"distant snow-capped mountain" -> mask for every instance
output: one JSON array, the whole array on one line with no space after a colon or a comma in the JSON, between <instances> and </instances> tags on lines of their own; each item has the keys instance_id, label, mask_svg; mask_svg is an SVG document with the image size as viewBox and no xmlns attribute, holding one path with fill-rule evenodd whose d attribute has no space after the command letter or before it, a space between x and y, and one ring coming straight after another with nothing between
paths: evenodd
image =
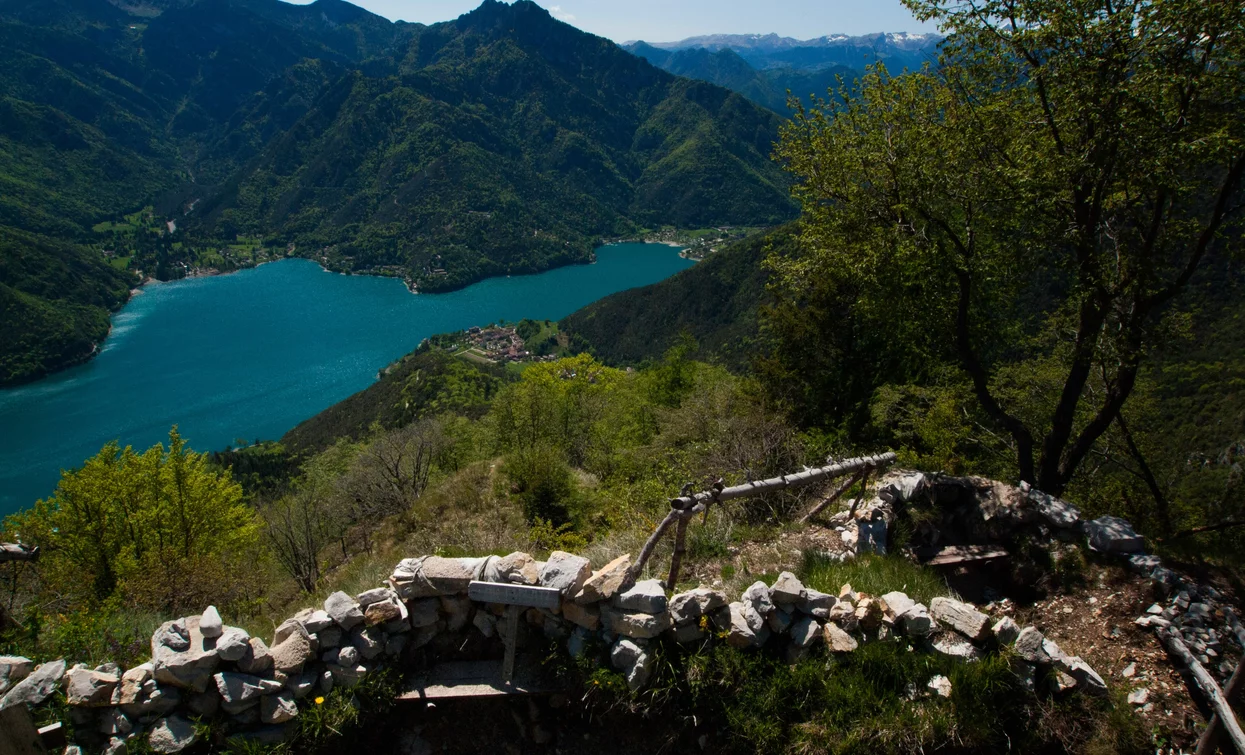
<instances>
[{"instance_id":1,"label":"distant snow-capped mountain","mask_svg":"<svg viewBox=\"0 0 1245 755\"><path fill-rule=\"evenodd\" d=\"M731 49L758 69L785 67L813 70L835 66L844 66L858 69L869 63L883 60L891 69L914 68L937 57L937 49L943 38L937 34L898 32L854 36L834 34L803 40L771 34L721 34L697 36L675 42L647 43L648 47L670 51L702 49L712 52ZM629 48L641 43L631 43Z\"/></svg>"}]
</instances>

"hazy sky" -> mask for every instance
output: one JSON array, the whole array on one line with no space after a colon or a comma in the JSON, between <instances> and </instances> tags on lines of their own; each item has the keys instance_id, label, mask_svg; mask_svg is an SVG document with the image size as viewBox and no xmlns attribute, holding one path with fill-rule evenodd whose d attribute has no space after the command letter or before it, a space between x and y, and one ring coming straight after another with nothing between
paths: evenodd
<instances>
[{"instance_id":1,"label":"hazy sky","mask_svg":"<svg viewBox=\"0 0 1245 755\"><path fill-rule=\"evenodd\" d=\"M554 15L586 31L621 42L640 39L652 42L674 41L697 35L717 33L771 33L805 39L833 33L862 34L875 32L936 31L933 25L920 25L898 0L535 0ZM477 7L482 0L349 0L355 4L391 19L430 23L452 19Z\"/></svg>"}]
</instances>

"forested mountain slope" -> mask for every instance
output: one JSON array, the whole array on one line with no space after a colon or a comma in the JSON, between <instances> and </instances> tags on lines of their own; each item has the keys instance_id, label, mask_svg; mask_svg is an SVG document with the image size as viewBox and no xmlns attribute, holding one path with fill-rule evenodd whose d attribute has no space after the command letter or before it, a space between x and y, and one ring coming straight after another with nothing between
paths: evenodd
<instances>
[{"instance_id":1,"label":"forested mountain slope","mask_svg":"<svg viewBox=\"0 0 1245 755\"><path fill-rule=\"evenodd\" d=\"M570 337L573 348L589 352L606 363L632 365L658 359L686 335L694 339L698 347L689 357L717 361L733 368L743 368L764 350L759 329L759 307L768 300L766 285L769 275L762 262L770 252L780 253L796 241L797 228L792 224L730 244L697 265L659 283L614 294L571 314L558 325Z\"/></svg>"},{"instance_id":2,"label":"forested mountain slope","mask_svg":"<svg viewBox=\"0 0 1245 755\"><path fill-rule=\"evenodd\" d=\"M671 50L661 49L642 42L627 45L629 51L644 58L662 69L679 76L705 81L730 89L767 108L783 115L789 113L788 94L808 102L810 95L825 97L830 89L837 87L840 76L849 81L858 75L858 70L837 64L808 71L787 66L757 69L734 50L729 48L713 51L698 47Z\"/></svg>"},{"instance_id":3,"label":"forested mountain slope","mask_svg":"<svg viewBox=\"0 0 1245 755\"><path fill-rule=\"evenodd\" d=\"M612 43L560 23L533 2L506 4L490 1L456 21L418 30L402 58L378 59L336 82L312 110L196 212L205 228L221 233L273 233L283 240L316 247L332 265L357 270L399 266L424 290L463 285L485 275L534 272L555 264L587 260L596 238L632 232L637 225L769 224L793 217L784 177L769 157L780 119L721 88L675 78L624 52Z\"/></svg>"},{"instance_id":4,"label":"forested mountain slope","mask_svg":"<svg viewBox=\"0 0 1245 755\"><path fill-rule=\"evenodd\" d=\"M532 2L485 2L475 13L431 27L389 21L340 0L322 0L303 6L271 0L156 0L110 3L105 0L0 0L0 235L23 248L24 258L47 257L47 269L72 268L98 288L125 292L142 274L163 276L245 235L281 255L289 247L337 268L400 275L426 290L453 288L487 275L527 272L589 259L596 240L653 225L769 224L794 217L786 179L769 158L780 120L727 90L670 76L604 40L562 24ZM34 310L62 325L30 327L14 342L0 384L30 379L82 357L81 335L92 345L105 333L108 309L124 302L126 295L79 298L80 286L51 287L27 279L31 265L1 267L7 300L2 327L19 330ZM156 252L138 255L98 227L147 206L155 208L141 237L164 234ZM116 251L111 266L103 264L102 250ZM73 338L48 338L53 330L76 333Z\"/></svg>"}]
</instances>

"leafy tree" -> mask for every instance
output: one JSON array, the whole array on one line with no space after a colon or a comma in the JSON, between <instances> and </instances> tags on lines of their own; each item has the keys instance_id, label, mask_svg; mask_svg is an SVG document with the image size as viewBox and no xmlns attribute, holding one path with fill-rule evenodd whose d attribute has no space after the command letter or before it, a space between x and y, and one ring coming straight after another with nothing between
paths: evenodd
<instances>
[{"instance_id":1,"label":"leafy tree","mask_svg":"<svg viewBox=\"0 0 1245 755\"><path fill-rule=\"evenodd\" d=\"M1206 258L1234 250L1245 162L1245 79L1239 62L1245 54L1245 7L1239 3L1150 0L1121 4L1100 0L1052 3L1041 0L905 0L921 20L938 20L949 34L939 68L891 78L882 67L812 111L800 111L784 132L778 153L796 177L805 215L804 253L779 263L783 286L798 290L807 280L833 276L855 293L855 310L893 346L921 359L957 362L989 422L1010 443L1020 477L1052 492L1062 492L1095 444L1117 419L1151 350L1169 336L1167 315ZM1059 368L1052 391L1014 397L1000 381L1005 367L1031 360Z\"/></svg>"},{"instance_id":2,"label":"leafy tree","mask_svg":"<svg viewBox=\"0 0 1245 755\"><path fill-rule=\"evenodd\" d=\"M200 609L208 602L229 603L248 598L259 536L258 519L244 503L242 489L228 474L211 468L205 455L188 451L175 426L170 432L168 449L159 443L141 454L112 441L80 468L65 472L54 494L31 509L8 517L3 527L8 535L43 547L45 555L39 566L43 588L49 595L68 596L83 604L99 603L117 595L134 604L161 610Z\"/></svg>"}]
</instances>

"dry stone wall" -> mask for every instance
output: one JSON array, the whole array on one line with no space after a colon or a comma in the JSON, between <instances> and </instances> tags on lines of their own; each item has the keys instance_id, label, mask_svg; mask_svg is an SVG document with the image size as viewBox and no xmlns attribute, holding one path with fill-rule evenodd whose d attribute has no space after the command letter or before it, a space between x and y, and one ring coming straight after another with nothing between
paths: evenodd
<instances>
[{"instance_id":1,"label":"dry stone wall","mask_svg":"<svg viewBox=\"0 0 1245 755\"><path fill-rule=\"evenodd\" d=\"M610 662L634 691L643 688L652 677L654 642L723 642L743 652L775 647L794 662L812 652L851 653L864 643L902 636L930 651L971 662L998 646L1013 646L1019 677L1035 685L1039 668L1051 668L1058 687L1105 693L1105 681L1081 658L1067 654L1034 627L1020 627L1009 617L991 617L969 603L938 597L927 606L899 591L870 596L843 584L836 594L818 592L785 571L771 585L758 580L735 598L705 586L671 596L657 579L628 583L630 556L623 556L595 570L585 557L556 551L543 563L524 553L478 558L419 557L400 561L385 584L353 596L340 592L280 624L269 641L225 624L216 608L163 624L151 637L151 660L128 670L109 664L92 668L60 660L36 666L23 658L0 658L0 708L16 705L38 706L62 689L70 705L77 742L67 752L121 753L139 736L157 753L177 753L198 741L195 721L218 719L224 735L274 743L284 740L303 708L337 687L354 687L384 665L402 667L423 649L452 648L471 639L494 639L503 629L504 606L474 602L467 595L472 580L556 588L562 596L557 610L528 609L523 618L527 635L558 641L574 657L604 645ZM1099 551L1123 553L1132 567L1174 596L1171 607L1156 606L1137 623L1181 628L1206 655L1217 641L1198 622L1214 592L1184 583L1157 558L1139 553L1140 540L1123 520L1082 521L1075 507L1039 492L1025 490L1013 515L1018 521L1037 516L1048 526L1079 532ZM859 550L883 550L894 508L929 492L932 483L920 474L888 475L875 498L848 518ZM940 676L929 681L929 694L950 695L950 681Z\"/></svg>"}]
</instances>

